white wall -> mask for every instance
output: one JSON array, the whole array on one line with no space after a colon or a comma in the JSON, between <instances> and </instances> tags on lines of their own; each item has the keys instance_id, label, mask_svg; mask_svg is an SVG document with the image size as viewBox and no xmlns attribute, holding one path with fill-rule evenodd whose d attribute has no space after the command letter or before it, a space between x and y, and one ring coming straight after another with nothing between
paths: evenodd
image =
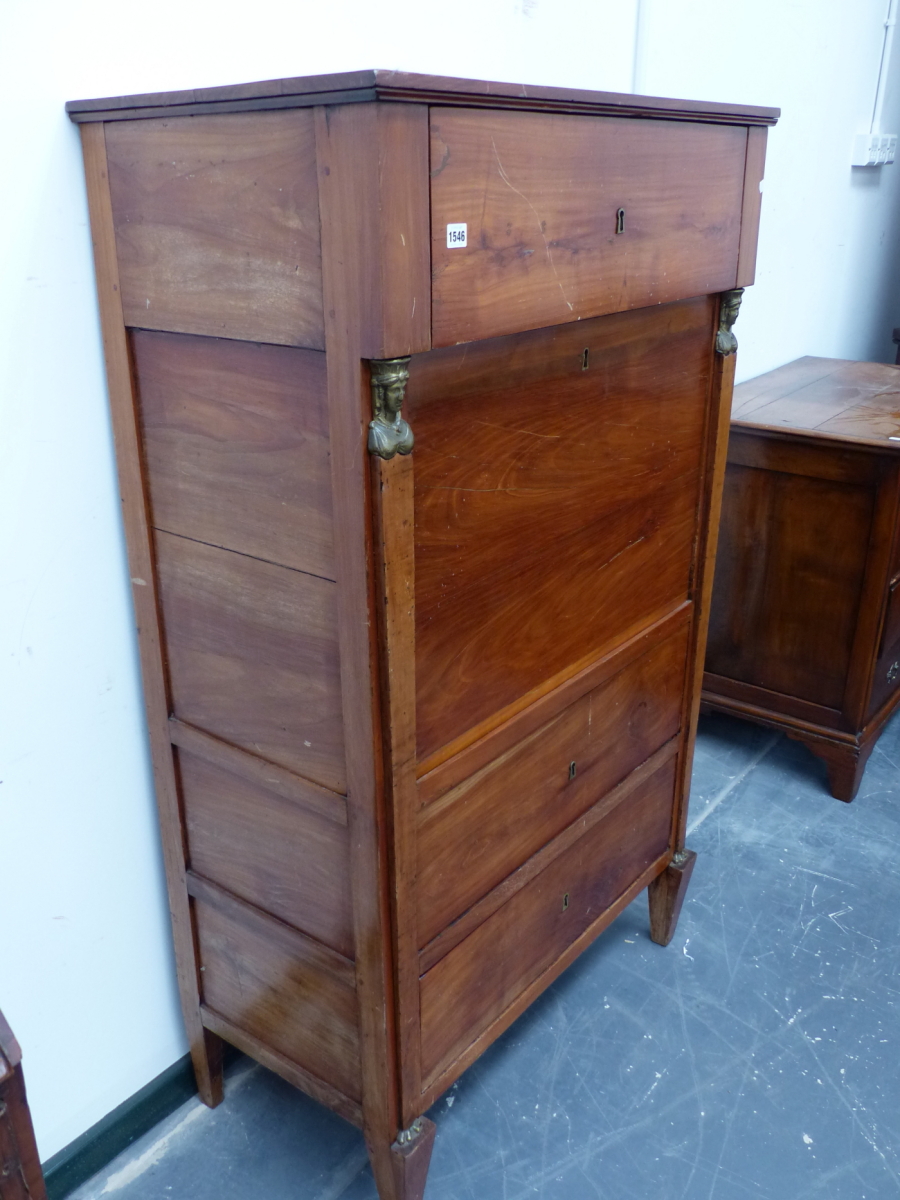
<instances>
[{"instance_id":1,"label":"white wall","mask_svg":"<svg viewBox=\"0 0 900 1200\"><path fill-rule=\"evenodd\" d=\"M20 1038L42 1157L48 1158L183 1053L141 708L105 396L77 133L62 114L64 100L374 66L615 90L638 88L647 93L782 105L786 115L771 136L757 286L748 296L738 329L744 378L805 353L891 359L890 327L900 323L898 280L900 165L861 173L848 167L851 134L866 129L880 55L882 0L611 0L457 0L453 7L430 0L255 0L158 0L150 9L102 0L6 0L0 19L0 92L4 114L5 179L0 194L0 227L5 231L0 296L0 511L2 712L0 1004ZM900 87L894 86L885 113L893 132L900 129Z\"/></svg>"}]
</instances>

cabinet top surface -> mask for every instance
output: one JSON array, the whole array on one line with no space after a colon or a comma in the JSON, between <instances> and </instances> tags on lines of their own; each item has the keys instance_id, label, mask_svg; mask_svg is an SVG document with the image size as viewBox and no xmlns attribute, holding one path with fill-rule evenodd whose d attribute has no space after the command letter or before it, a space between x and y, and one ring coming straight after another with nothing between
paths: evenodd
<instances>
[{"instance_id":1,"label":"cabinet top surface","mask_svg":"<svg viewBox=\"0 0 900 1200\"><path fill-rule=\"evenodd\" d=\"M900 452L900 367L887 364L806 356L737 386L734 390L732 425L738 428L776 430L867 444Z\"/></svg>"},{"instance_id":2,"label":"cabinet top surface","mask_svg":"<svg viewBox=\"0 0 900 1200\"><path fill-rule=\"evenodd\" d=\"M781 111L774 108L639 96L627 94L444 77L385 70L364 70L351 72L291 78L178 91L71 101L65 105L70 118L77 122L184 115L206 112L228 112L376 101L445 104L498 108L576 112L735 124L774 125Z\"/></svg>"}]
</instances>

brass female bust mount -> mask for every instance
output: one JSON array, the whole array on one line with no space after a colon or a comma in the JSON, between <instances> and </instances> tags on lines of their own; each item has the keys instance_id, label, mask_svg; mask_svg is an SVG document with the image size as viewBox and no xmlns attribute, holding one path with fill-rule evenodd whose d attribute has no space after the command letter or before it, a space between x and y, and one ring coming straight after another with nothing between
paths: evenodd
<instances>
[{"instance_id":1,"label":"brass female bust mount","mask_svg":"<svg viewBox=\"0 0 900 1200\"><path fill-rule=\"evenodd\" d=\"M387 360L371 360L370 365L374 419L369 424L368 451L385 459L393 458L396 453L407 455L413 450L414 436L407 422L401 418L400 412L409 374L408 368L410 357Z\"/></svg>"}]
</instances>

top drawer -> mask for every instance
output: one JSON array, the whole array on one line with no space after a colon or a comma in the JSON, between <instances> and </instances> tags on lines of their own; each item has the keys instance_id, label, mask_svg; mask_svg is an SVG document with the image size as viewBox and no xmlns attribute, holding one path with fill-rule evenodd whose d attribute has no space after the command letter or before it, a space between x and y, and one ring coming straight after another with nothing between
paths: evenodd
<instances>
[{"instance_id":1,"label":"top drawer","mask_svg":"<svg viewBox=\"0 0 900 1200\"><path fill-rule=\"evenodd\" d=\"M431 113L433 345L439 347L725 290L736 285L747 140L746 127L618 118L433 108ZM466 245L449 247L447 225L467 224Z\"/></svg>"}]
</instances>

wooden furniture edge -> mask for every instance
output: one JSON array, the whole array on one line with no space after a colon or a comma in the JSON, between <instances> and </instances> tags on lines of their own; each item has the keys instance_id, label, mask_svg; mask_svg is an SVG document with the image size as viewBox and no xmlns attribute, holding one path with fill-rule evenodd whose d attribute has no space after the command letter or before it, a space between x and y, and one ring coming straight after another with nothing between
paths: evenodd
<instances>
[{"instance_id":1,"label":"wooden furniture edge","mask_svg":"<svg viewBox=\"0 0 900 1200\"><path fill-rule=\"evenodd\" d=\"M428 971L598 823L607 817L643 783L679 752L680 735L676 735L651 755L570 824L424 946L418 953L419 976Z\"/></svg>"},{"instance_id":2,"label":"wooden furniture edge","mask_svg":"<svg viewBox=\"0 0 900 1200\"><path fill-rule=\"evenodd\" d=\"M174 717L170 717L168 724L172 744L209 763L298 805L313 813L346 828L348 822L346 798L300 775L195 727Z\"/></svg>"},{"instance_id":3,"label":"wooden furniture edge","mask_svg":"<svg viewBox=\"0 0 900 1200\"><path fill-rule=\"evenodd\" d=\"M140 657L144 699L175 948L177 977L183 1015L201 1097L211 1107L222 1100L221 1044L207 1036L200 1016L198 967L185 876L185 856L178 794L168 727L169 712L146 495L142 467L131 360L122 310L103 124L91 124L81 130L97 289L110 407Z\"/></svg>"},{"instance_id":4,"label":"wooden furniture edge","mask_svg":"<svg viewBox=\"0 0 900 1200\"><path fill-rule=\"evenodd\" d=\"M704 689L701 694L701 701L704 707L744 718L766 726L784 731L791 730L805 737L816 738L849 746L856 745L856 736L851 733L784 715L776 711L716 692Z\"/></svg>"},{"instance_id":5,"label":"wooden furniture edge","mask_svg":"<svg viewBox=\"0 0 900 1200\"><path fill-rule=\"evenodd\" d=\"M280 79L168 92L67 101L66 112L74 122L186 115L202 112L305 106L378 100L420 104L451 104L591 113L760 126L775 125L781 109L671 98L437 76L376 69L362 71Z\"/></svg>"},{"instance_id":6,"label":"wooden furniture edge","mask_svg":"<svg viewBox=\"0 0 900 1200\"><path fill-rule=\"evenodd\" d=\"M200 1011L205 1027L218 1036L317 1101L358 1127L362 1127L362 1110L360 1104L327 1082L266 1045L254 1036L226 1019L207 1005L202 1005Z\"/></svg>"},{"instance_id":7,"label":"wooden furniture edge","mask_svg":"<svg viewBox=\"0 0 900 1200\"><path fill-rule=\"evenodd\" d=\"M704 707L753 721L759 724L807 739L831 743L850 748L861 748L879 736L883 727L900 706L900 689L890 696L866 724L858 735L848 732L785 716L776 711L703 689L702 700Z\"/></svg>"},{"instance_id":8,"label":"wooden furniture edge","mask_svg":"<svg viewBox=\"0 0 900 1200\"><path fill-rule=\"evenodd\" d=\"M736 417L730 422L733 431L768 437L773 440L793 441L800 437L807 443L821 442L827 444L839 443L854 451L867 451L871 453L894 456L900 456L900 443L887 441L887 439L865 438L853 435L822 430L788 426L775 426L753 422L749 417L744 418Z\"/></svg>"},{"instance_id":9,"label":"wooden furniture edge","mask_svg":"<svg viewBox=\"0 0 900 1200\"><path fill-rule=\"evenodd\" d=\"M720 696L736 702L745 703L762 711L771 711L784 714L794 720L834 731L841 731L844 718L839 709L818 705L813 702L785 693L776 692L763 687L705 671L704 676L703 691L711 696ZM850 732L848 727L842 732Z\"/></svg>"},{"instance_id":10,"label":"wooden furniture edge","mask_svg":"<svg viewBox=\"0 0 900 1200\"><path fill-rule=\"evenodd\" d=\"M842 710L855 728L863 728L871 699L885 610L885 580L889 583L900 510L900 472L898 463L894 470L887 472L877 484L855 631L850 657L850 667L842 700Z\"/></svg>"},{"instance_id":11,"label":"wooden furniture edge","mask_svg":"<svg viewBox=\"0 0 900 1200\"><path fill-rule=\"evenodd\" d=\"M747 131L747 141L737 273L735 287L751 286L755 279L759 228L762 199L761 189L764 172L768 128L764 126L750 126Z\"/></svg>"},{"instance_id":12,"label":"wooden furniture edge","mask_svg":"<svg viewBox=\"0 0 900 1200\"><path fill-rule=\"evenodd\" d=\"M693 759L699 714L722 500L728 448L735 363L735 353L723 354L716 347L725 299L720 299L710 341L711 368L707 410L707 422L701 479L709 481L709 488L702 488L697 521L697 538L691 594L695 600L694 617L688 651L682 722L682 748L678 764L672 835L672 849L675 854L684 850Z\"/></svg>"},{"instance_id":13,"label":"wooden furniture edge","mask_svg":"<svg viewBox=\"0 0 900 1200\"><path fill-rule=\"evenodd\" d=\"M348 787L348 808L357 992L359 1005L363 1127L377 1186L382 1197L396 1196L395 1162L390 1151L402 1127L401 1066L396 1048L397 959L389 869L393 833L387 809L383 731L381 664L378 657L375 543L367 436L372 407L366 360L400 357L430 348L430 329L404 297L391 307L386 301L381 275L383 257L396 264L413 297L420 285L430 293L429 262L399 258L389 244L410 226L412 199L403 187L405 155L427 154L416 139L428 131L421 107L385 114L385 106L373 104L315 108L316 150L320 202L328 390L340 656ZM427 171L416 186L427 187Z\"/></svg>"}]
</instances>

